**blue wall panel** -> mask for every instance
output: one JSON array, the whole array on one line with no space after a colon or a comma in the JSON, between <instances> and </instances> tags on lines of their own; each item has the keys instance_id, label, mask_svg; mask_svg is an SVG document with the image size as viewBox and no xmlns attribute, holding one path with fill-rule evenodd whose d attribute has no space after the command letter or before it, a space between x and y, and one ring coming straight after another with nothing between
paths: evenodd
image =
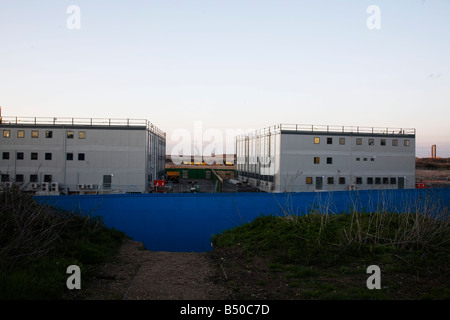
<instances>
[{"instance_id":1,"label":"blue wall panel","mask_svg":"<svg viewBox=\"0 0 450 320\"><path fill-rule=\"evenodd\" d=\"M77 213L95 216L101 216L108 227L113 227L126 233L135 240L143 242L148 249L156 251L211 251L211 237L215 234L253 220L260 215L304 214L314 210L320 213L337 214L354 210L369 212L379 210L402 212L406 211L425 210L441 213L449 209L450 203L450 189L441 189L389 190L377 191L352 191L293 193L280 193L276 194L264 193L178 194L135 194L60 196L35 196L38 201Z\"/></svg>"}]
</instances>

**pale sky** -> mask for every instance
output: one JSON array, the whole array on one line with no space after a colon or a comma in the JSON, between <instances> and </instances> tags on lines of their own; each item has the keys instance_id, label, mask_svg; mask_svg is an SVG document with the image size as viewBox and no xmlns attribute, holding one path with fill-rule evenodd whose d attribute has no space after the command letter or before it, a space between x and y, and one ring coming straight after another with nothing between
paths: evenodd
<instances>
[{"instance_id":1,"label":"pale sky","mask_svg":"<svg viewBox=\"0 0 450 320\"><path fill-rule=\"evenodd\" d=\"M167 133L167 154L179 129L204 134L209 130L221 131L226 141L226 131L259 129L280 123L408 128L416 128L416 156L430 156L432 144L437 144L437 156L450 158L450 0L316 0L312 1L276 0L164 0L146 1L56 0L44 1L0 0L0 104L3 116L147 119Z\"/></svg>"}]
</instances>

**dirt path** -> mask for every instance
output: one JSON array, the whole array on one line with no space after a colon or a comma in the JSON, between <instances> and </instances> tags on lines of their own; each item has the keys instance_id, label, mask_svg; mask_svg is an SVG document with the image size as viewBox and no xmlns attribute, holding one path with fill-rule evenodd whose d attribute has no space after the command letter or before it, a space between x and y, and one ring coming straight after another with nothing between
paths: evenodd
<instances>
[{"instance_id":1,"label":"dirt path","mask_svg":"<svg viewBox=\"0 0 450 320\"><path fill-rule=\"evenodd\" d=\"M142 243L129 240L126 240L121 248L119 256L113 262L105 264L100 272L95 275L91 285L85 288L83 295L85 299L94 300L203 300L217 300L226 299L230 296L226 288L216 283L218 270L205 253L187 252L155 252L144 249Z\"/></svg>"}]
</instances>

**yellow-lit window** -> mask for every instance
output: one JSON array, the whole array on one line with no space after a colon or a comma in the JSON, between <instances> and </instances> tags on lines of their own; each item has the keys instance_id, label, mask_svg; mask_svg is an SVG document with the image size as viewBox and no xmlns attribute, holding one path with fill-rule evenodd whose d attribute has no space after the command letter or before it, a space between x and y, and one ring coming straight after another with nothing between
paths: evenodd
<instances>
[{"instance_id":1,"label":"yellow-lit window","mask_svg":"<svg viewBox=\"0 0 450 320\"><path fill-rule=\"evenodd\" d=\"M85 131L79 131L78 134L78 138L81 139L85 139L86 135Z\"/></svg>"},{"instance_id":2,"label":"yellow-lit window","mask_svg":"<svg viewBox=\"0 0 450 320\"><path fill-rule=\"evenodd\" d=\"M73 139L74 136L74 132L72 131L67 131L67 138L69 139Z\"/></svg>"},{"instance_id":3,"label":"yellow-lit window","mask_svg":"<svg viewBox=\"0 0 450 320\"><path fill-rule=\"evenodd\" d=\"M313 180L312 177L306 177L306 184L312 184Z\"/></svg>"},{"instance_id":4,"label":"yellow-lit window","mask_svg":"<svg viewBox=\"0 0 450 320\"><path fill-rule=\"evenodd\" d=\"M18 130L17 133L17 137L20 138L24 138L25 135L24 130Z\"/></svg>"},{"instance_id":5,"label":"yellow-lit window","mask_svg":"<svg viewBox=\"0 0 450 320\"><path fill-rule=\"evenodd\" d=\"M320 137L314 137L314 144L319 144L320 142Z\"/></svg>"},{"instance_id":6,"label":"yellow-lit window","mask_svg":"<svg viewBox=\"0 0 450 320\"><path fill-rule=\"evenodd\" d=\"M10 130L3 130L3 137L6 138L10 138Z\"/></svg>"},{"instance_id":7,"label":"yellow-lit window","mask_svg":"<svg viewBox=\"0 0 450 320\"><path fill-rule=\"evenodd\" d=\"M35 130L33 130L31 134L32 138L38 138L39 136L39 131Z\"/></svg>"},{"instance_id":8,"label":"yellow-lit window","mask_svg":"<svg viewBox=\"0 0 450 320\"><path fill-rule=\"evenodd\" d=\"M320 162L320 157L314 157L314 164L319 164Z\"/></svg>"}]
</instances>

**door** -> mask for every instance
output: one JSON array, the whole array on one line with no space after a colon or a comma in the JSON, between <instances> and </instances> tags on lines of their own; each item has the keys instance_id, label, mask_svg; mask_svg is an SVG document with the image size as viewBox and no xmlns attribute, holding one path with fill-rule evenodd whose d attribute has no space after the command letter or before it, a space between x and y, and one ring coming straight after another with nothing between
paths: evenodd
<instances>
[{"instance_id":1,"label":"door","mask_svg":"<svg viewBox=\"0 0 450 320\"><path fill-rule=\"evenodd\" d=\"M103 188L105 189L109 189L111 188L112 180L112 175L104 175L103 178Z\"/></svg>"},{"instance_id":2,"label":"door","mask_svg":"<svg viewBox=\"0 0 450 320\"><path fill-rule=\"evenodd\" d=\"M399 177L398 180L398 189L404 189L405 185L405 178L403 177Z\"/></svg>"},{"instance_id":3,"label":"door","mask_svg":"<svg viewBox=\"0 0 450 320\"><path fill-rule=\"evenodd\" d=\"M323 177L316 177L316 190L322 190L323 182Z\"/></svg>"}]
</instances>

